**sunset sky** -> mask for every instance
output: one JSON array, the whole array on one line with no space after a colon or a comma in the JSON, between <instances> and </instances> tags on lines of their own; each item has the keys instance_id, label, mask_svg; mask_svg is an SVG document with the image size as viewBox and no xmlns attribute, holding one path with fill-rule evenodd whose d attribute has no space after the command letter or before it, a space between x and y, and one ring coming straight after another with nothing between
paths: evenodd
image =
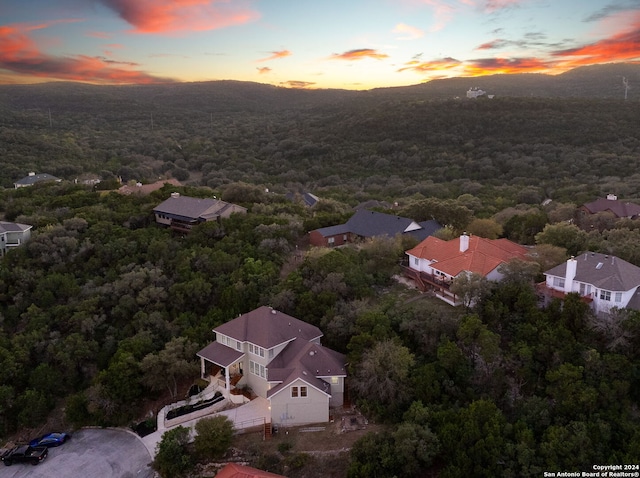
<instances>
[{"instance_id":1,"label":"sunset sky","mask_svg":"<svg viewBox=\"0 0 640 478\"><path fill-rule=\"evenodd\" d=\"M288 87L362 89L416 84L437 78L527 72L556 74L582 65L640 61L640 0L203 0L0 0L0 84L51 81L79 81L102 84L186 82L228 79L259 82Z\"/></svg>"}]
</instances>

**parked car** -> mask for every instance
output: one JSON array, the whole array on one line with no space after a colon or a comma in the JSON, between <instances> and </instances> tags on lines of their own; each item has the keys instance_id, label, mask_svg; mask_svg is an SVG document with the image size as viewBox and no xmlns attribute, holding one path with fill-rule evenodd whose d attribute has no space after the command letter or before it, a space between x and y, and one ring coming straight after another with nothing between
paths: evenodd
<instances>
[{"instance_id":1,"label":"parked car","mask_svg":"<svg viewBox=\"0 0 640 478\"><path fill-rule=\"evenodd\" d=\"M72 436L64 432L60 433L53 432L43 435L30 441L29 445L33 447L43 446L44 447L56 447L61 445L67 442Z\"/></svg>"},{"instance_id":2,"label":"parked car","mask_svg":"<svg viewBox=\"0 0 640 478\"><path fill-rule=\"evenodd\" d=\"M5 452L0 458L5 466L10 466L14 463L31 463L32 465L36 465L46 458L48 454L48 449L45 447L35 447L28 445L21 445Z\"/></svg>"}]
</instances>

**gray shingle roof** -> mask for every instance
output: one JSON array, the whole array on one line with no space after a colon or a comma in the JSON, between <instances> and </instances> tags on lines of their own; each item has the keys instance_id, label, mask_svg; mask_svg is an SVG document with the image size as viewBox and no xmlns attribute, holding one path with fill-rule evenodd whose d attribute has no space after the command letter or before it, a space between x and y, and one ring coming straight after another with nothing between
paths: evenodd
<instances>
[{"instance_id":1,"label":"gray shingle roof","mask_svg":"<svg viewBox=\"0 0 640 478\"><path fill-rule=\"evenodd\" d=\"M587 284L591 284L597 288L612 291L628 291L640 285L640 268L628 262L614 256L591 252L586 252L576 257L576 274L574 280L580 282ZM546 275L562 277L566 277L566 269L567 265L565 262L545 272Z\"/></svg>"},{"instance_id":2,"label":"gray shingle roof","mask_svg":"<svg viewBox=\"0 0 640 478\"><path fill-rule=\"evenodd\" d=\"M182 218L195 219L201 219L205 220L219 216L225 213L230 208L234 205L221 200L209 198L195 198L181 195L176 197L171 197L166 200L154 208L154 213L161 213Z\"/></svg>"},{"instance_id":3,"label":"gray shingle roof","mask_svg":"<svg viewBox=\"0 0 640 478\"><path fill-rule=\"evenodd\" d=\"M583 205L589 212L594 213L610 211L617 217L623 218L626 217L632 217L640 215L640 205L632 203L616 200L603 198L599 198L594 201Z\"/></svg>"},{"instance_id":4,"label":"gray shingle roof","mask_svg":"<svg viewBox=\"0 0 640 478\"><path fill-rule=\"evenodd\" d=\"M39 182L46 181L61 181L61 179L47 173L41 173L29 175L15 182L14 185L23 186L27 186L32 185Z\"/></svg>"},{"instance_id":5,"label":"gray shingle roof","mask_svg":"<svg viewBox=\"0 0 640 478\"><path fill-rule=\"evenodd\" d=\"M23 224L10 222L0 221L0 233L11 232L23 232L28 230L32 228L32 226Z\"/></svg>"},{"instance_id":6,"label":"gray shingle roof","mask_svg":"<svg viewBox=\"0 0 640 478\"><path fill-rule=\"evenodd\" d=\"M196 354L196 355L220 366L227 367L235 362L245 354L233 349L218 342L212 342Z\"/></svg>"},{"instance_id":7,"label":"gray shingle roof","mask_svg":"<svg viewBox=\"0 0 640 478\"><path fill-rule=\"evenodd\" d=\"M423 240L434 233L442 227L437 221L433 220L426 221L419 223L411 219L389 214L360 209L344 224L322 228L317 230L322 236L327 237L338 234L351 233L367 238L382 236L393 237L399 234L407 234L412 236L419 240Z\"/></svg>"},{"instance_id":8,"label":"gray shingle roof","mask_svg":"<svg viewBox=\"0 0 640 478\"><path fill-rule=\"evenodd\" d=\"M274 347L297 338L307 342L313 339L320 338L323 334L318 328L303 321L266 306L262 306L215 328L214 332L219 333L244 342L249 342L267 349Z\"/></svg>"}]
</instances>

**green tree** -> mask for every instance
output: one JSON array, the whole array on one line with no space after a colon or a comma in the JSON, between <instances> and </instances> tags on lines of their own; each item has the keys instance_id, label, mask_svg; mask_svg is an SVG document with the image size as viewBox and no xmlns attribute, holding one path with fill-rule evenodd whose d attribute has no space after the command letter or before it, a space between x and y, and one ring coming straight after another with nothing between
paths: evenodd
<instances>
[{"instance_id":1,"label":"green tree","mask_svg":"<svg viewBox=\"0 0 640 478\"><path fill-rule=\"evenodd\" d=\"M159 472L163 478L175 478L183 476L193 468L193 461L187 450L187 446L189 442L189 429L182 426L179 426L164 433L156 449L156 455L153 462L154 469Z\"/></svg>"},{"instance_id":2,"label":"green tree","mask_svg":"<svg viewBox=\"0 0 640 478\"><path fill-rule=\"evenodd\" d=\"M197 455L202 459L210 460L222 458L225 454L231 445L234 431L233 423L226 416L216 416L209 418L204 418L198 421L195 426L196 434L194 444Z\"/></svg>"},{"instance_id":3,"label":"green tree","mask_svg":"<svg viewBox=\"0 0 640 478\"><path fill-rule=\"evenodd\" d=\"M568 254L574 256L585 250L587 243L587 234L575 225L566 223L560 223L556 224L547 224L542 231L535 235L536 244L548 244L566 249Z\"/></svg>"},{"instance_id":4,"label":"green tree","mask_svg":"<svg viewBox=\"0 0 640 478\"><path fill-rule=\"evenodd\" d=\"M142 382L152 390L161 390L166 388L169 392L172 399L178 395L178 380L197 375L199 368L195 360L195 354L197 350L197 346L183 337L176 337L166 344L164 349L157 353L149 354L142 359L141 368L143 373Z\"/></svg>"}]
</instances>

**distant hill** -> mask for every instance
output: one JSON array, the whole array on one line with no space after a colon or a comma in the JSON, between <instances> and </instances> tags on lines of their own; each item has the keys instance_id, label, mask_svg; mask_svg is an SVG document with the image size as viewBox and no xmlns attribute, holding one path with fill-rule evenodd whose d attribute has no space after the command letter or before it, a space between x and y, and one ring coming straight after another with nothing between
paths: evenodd
<instances>
[{"instance_id":1,"label":"distant hill","mask_svg":"<svg viewBox=\"0 0 640 478\"><path fill-rule=\"evenodd\" d=\"M60 82L30 85L0 85L0 110L40 110L53 109L57 112L98 113L109 116L110 112L119 114L124 111L153 113L154 109L206 111L212 113L242 111L269 112L311 108L325 105L334 107L349 103L402 100L434 100L466 97L467 89L475 87L485 90L489 94L504 97L603 98L624 99L623 76L629 82L628 101L640 101L640 64L618 63L577 68L556 76L541 74L517 74L435 80L422 84L404 87L380 88L364 91L356 91L335 89L313 90L292 89L251 82L221 81L156 85L101 86L67 82Z\"/></svg>"}]
</instances>

